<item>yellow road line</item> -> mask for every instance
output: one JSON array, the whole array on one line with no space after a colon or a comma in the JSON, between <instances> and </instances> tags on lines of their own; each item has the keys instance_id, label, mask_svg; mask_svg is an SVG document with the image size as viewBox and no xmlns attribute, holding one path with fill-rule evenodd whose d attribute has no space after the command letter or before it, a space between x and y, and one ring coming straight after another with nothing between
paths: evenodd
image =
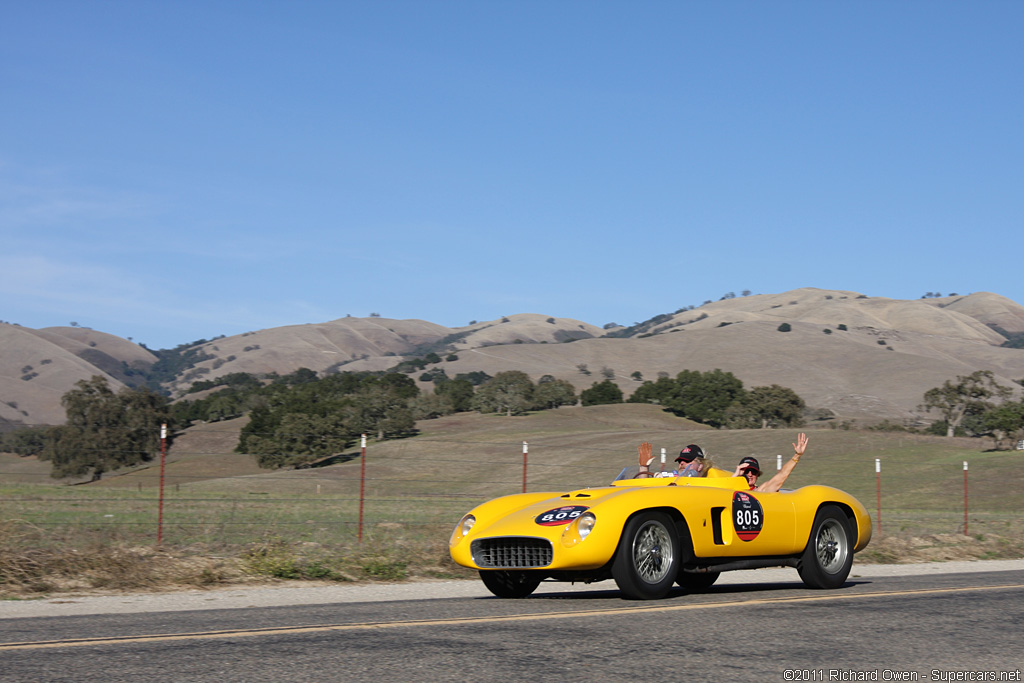
<instances>
[{"instance_id":1,"label":"yellow road line","mask_svg":"<svg viewBox=\"0 0 1024 683\"><path fill-rule=\"evenodd\" d=\"M772 598L689 604L647 604L640 606L545 613L380 622L229 630L189 633L122 636L0 644L0 651L41 649L189 640L202 640L327 632L441 626L557 619L726 608L862 599L886 597L929 595L1024 588L1024 584L910 590L856 594L831 594L819 596Z\"/></svg>"}]
</instances>

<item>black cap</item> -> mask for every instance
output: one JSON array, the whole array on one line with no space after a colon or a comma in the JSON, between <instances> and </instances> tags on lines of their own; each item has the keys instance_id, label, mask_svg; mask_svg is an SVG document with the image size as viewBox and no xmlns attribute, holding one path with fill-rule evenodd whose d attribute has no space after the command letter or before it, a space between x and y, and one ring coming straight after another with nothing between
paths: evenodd
<instances>
[{"instance_id":1,"label":"black cap","mask_svg":"<svg viewBox=\"0 0 1024 683\"><path fill-rule=\"evenodd\" d=\"M681 450L680 455L676 458L676 462L690 462L696 458L703 458L704 454L701 448L695 444L690 444Z\"/></svg>"},{"instance_id":2,"label":"black cap","mask_svg":"<svg viewBox=\"0 0 1024 683\"><path fill-rule=\"evenodd\" d=\"M759 476L761 473L758 460L756 458L748 456L742 459L739 464L741 469L751 469ZM742 467L747 464L747 467Z\"/></svg>"}]
</instances>

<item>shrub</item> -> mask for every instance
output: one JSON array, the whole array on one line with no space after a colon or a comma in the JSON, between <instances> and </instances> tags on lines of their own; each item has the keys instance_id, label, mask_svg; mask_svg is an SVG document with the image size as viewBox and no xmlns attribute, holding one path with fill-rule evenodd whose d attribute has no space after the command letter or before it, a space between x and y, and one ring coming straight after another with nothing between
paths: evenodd
<instances>
[{"instance_id":1,"label":"shrub","mask_svg":"<svg viewBox=\"0 0 1024 683\"><path fill-rule=\"evenodd\" d=\"M781 332L788 332L792 329L790 324L788 323L783 323L778 326L777 330Z\"/></svg>"}]
</instances>

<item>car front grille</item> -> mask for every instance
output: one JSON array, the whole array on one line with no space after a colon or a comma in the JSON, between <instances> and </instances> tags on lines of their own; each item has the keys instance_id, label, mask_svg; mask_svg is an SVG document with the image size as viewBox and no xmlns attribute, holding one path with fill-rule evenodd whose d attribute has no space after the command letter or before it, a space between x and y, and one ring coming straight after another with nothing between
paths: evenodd
<instances>
[{"instance_id":1,"label":"car front grille","mask_svg":"<svg viewBox=\"0 0 1024 683\"><path fill-rule=\"evenodd\" d=\"M522 569L544 567L550 565L553 559L553 552L551 543L547 539L527 537L499 537L474 540L470 548L476 565L485 568Z\"/></svg>"}]
</instances>

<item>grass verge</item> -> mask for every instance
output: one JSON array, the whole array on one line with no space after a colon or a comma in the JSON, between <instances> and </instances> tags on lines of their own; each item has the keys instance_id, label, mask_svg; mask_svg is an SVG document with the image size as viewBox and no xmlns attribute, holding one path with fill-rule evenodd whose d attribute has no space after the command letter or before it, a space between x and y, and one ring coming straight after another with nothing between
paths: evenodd
<instances>
[{"instance_id":1,"label":"grass verge","mask_svg":"<svg viewBox=\"0 0 1024 683\"><path fill-rule=\"evenodd\" d=\"M221 548L214 552L200 545L161 547L128 544L121 540L96 538L74 544L64 542L53 533L20 521L0 522L0 599L21 599L53 594L122 591L157 591L300 580L343 582L399 581L417 578L470 578L476 574L451 562L446 546L433 542L413 543L383 534L350 546L326 546L315 542L289 541L274 536L232 549Z\"/></svg>"}]
</instances>

